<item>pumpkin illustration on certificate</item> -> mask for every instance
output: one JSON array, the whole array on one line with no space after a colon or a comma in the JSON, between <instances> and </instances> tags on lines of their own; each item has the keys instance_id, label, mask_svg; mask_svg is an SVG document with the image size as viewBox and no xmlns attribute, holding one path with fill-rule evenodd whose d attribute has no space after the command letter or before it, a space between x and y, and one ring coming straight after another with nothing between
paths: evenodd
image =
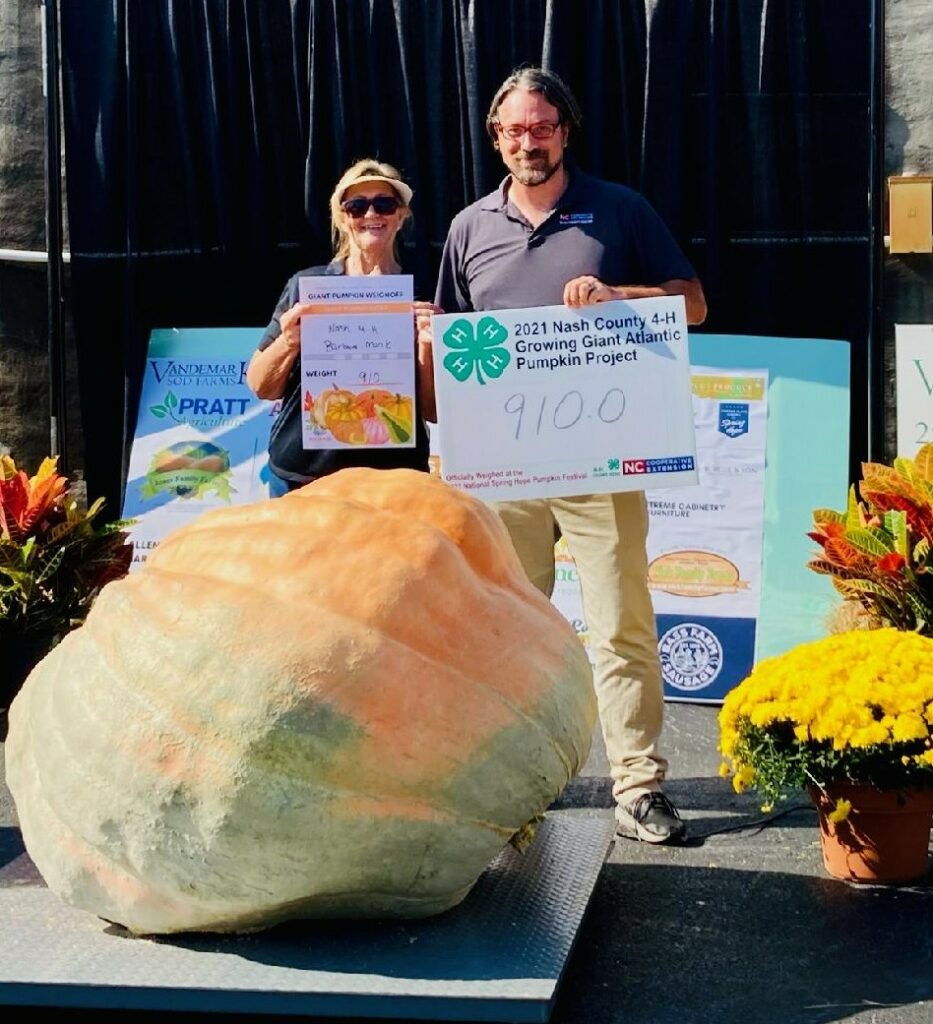
<instances>
[{"instance_id":1,"label":"pumpkin illustration on certificate","mask_svg":"<svg viewBox=\"0 0 933 1024\"><path fill-rule=\"evenodd\" d=\"M307 449L359 447L413 447L415 443L415 362L412 314L413 289L411 277L400 275L371 278L351 277L300 278L299 300L313 305L311 313L301 319L301 371L303 402L303 446Z\"/></svg>"}]
</instances>

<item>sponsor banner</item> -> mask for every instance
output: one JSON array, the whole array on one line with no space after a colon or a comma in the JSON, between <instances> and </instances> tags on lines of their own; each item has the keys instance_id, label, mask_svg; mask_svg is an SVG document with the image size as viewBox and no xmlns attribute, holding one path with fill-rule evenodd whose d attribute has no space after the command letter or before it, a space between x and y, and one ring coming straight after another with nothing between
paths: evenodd
<instances>
[{"instance_id":1,"label":"sponsor banner","mask_svg":"<svg viewBox=\"0 0 933 1024\"><path fill-rule=\"evenodd\" d=\"M696 449L691 407L687 330L682 296L605 303L580 309L556 306L434 317L434 355L442 478L479 498L511 500L691 485L697 481Z\"/></svg>"},{"instance_id":2,"label":"sponsor banner","mask_svg":"<svg viewBox=\"0 0 933 1024\"><path fill-rule=\"evenodd\" d=\"M730 690L745 678L754 663L756 639L756 623L754 619L658 614L656 618L658 631L658 646L666 700L720 703Z\"/></svg>"},{"instance_id":3,"label":"sponsor banner","mask_svg":"<svg viewBox=\"0 0 933 1024\"><path fill-rule=\"evenodd\" d=\"M691 371L700 485L646 492L650 519L648 542L648 583L658 624L665 697L670 700L717 701L753 668L761 594L768 373L762 370L724 370L694 366ZM553 600L586 644L589 640L576 571L563 539L556 547L556 576ZM686 671L692 661L695 667L692 675Z\"/></svg>"},{"instance_id":4,"label":"sponsor banner","mask_svg":"<svg viewBox=\"0 0 933 1024\"><path fill-rule=\"evenodd\" d=\"M268 436L275 404L257 399L245 382L246 369L261 332L260 328L155 329L150 336L122 516L137 520L130 532L134 547L133 568L137 568L165 535L209 509L250 502L268 497Z\"/></svg>"},{"instance_id":5,"label":"sponsor banner","mask_svg":"<svg viewBox=\"0 0 933 1024\"><path fill-rule=\"evenodd\" d=\"M303 277L299 279L299 301L311 304L314 314L301 318L302 441L304 449L380 448L410 448L415 446L415 359L412 309L414 280L405 274L370 277Z\"/></svg>"},{"instance_id":6,"label":"sponsor banner","mask_svg":"<svg viewBox=\"0 0 933 1024\"><path fill-rule=\"evenodd\" d=\"M933 325L906 325L896 324L895 329L896 394L897 422L897 454L904 457L914 457L922 445L933 442Z\"/></svg>"}]
</instances>

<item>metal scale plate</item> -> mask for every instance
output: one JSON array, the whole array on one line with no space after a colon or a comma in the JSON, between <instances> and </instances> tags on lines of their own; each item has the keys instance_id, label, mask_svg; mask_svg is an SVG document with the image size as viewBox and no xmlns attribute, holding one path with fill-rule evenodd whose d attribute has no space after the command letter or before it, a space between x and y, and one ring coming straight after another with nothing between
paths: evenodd
<instances>
[{"instance_id":1,"label":"metal scale plate","mask_svg":"<svg viewBox=\"0 0 933 1024\"><path fill-rule=\"evenodd\" d=\"M47 890L24 852L0 870L0 1004L110 1009L480 1021L547 1021L560 978L615 831L612 816L555 811L546 817L531 848L522 857L509 847L491 864L462 905L436 918L415 922L297 922L260 934L238 937L199 936L154 940L134 938L95 917L68 907Z\"/></svg>"}]
</instances>

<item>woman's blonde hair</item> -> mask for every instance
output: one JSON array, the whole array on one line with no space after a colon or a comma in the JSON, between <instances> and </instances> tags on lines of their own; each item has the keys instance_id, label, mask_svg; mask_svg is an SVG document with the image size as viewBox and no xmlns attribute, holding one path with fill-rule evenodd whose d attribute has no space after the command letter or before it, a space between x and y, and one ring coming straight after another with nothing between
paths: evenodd
<instances>
[{"instance_id":1,"label":"woman's blonde hair","mask_svg":"<svg viewBox=\"0 0 933 1024\"><path fill-rule=\"evenodd\" d=\"M330 198L330 211L333 243L334 247L334 259L346 259L350 253L350 235L343 226L344 213L340 204L346 190L361 178L374 177L386 179L386 184L393 188L404 212L403 222L410 214L410 210L405 200L405 193L410 194L410 190L404 182L399 171L392 165L367 157L356 162L344 172L338 181ZM393 255L398 261L398 235L393 241ZM398 182L404 187L401 191L392 187L392 182Z\"/></svg>"}]
</instances>

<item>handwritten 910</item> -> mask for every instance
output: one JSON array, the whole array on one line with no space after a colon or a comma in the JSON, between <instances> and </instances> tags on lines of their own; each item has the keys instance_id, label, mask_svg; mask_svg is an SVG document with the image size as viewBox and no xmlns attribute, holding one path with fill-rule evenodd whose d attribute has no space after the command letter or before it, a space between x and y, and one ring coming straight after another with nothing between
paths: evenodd
<instances>
[{"instance_id":1,"label":"handwritten 910","mask_svg":"<svg viewBox=\"0 0 933 1024\"><path fill-rule=\"evenodd\" d=\"M619 421L624 414L626 401L623 391L617 387L611 387L598 400L590 399L589 411L587 400L579 390L572 389L556 398L546 395L529 403L524 393L518 392L511 394L503 405L504 412L515 417L514 440L520 440L524 431L529 432L533 428L535 436L539 436L543 429L569 430L588 418L592 420L593 412L604 424L613 424Z\"/></svg>"}]
</instances>

